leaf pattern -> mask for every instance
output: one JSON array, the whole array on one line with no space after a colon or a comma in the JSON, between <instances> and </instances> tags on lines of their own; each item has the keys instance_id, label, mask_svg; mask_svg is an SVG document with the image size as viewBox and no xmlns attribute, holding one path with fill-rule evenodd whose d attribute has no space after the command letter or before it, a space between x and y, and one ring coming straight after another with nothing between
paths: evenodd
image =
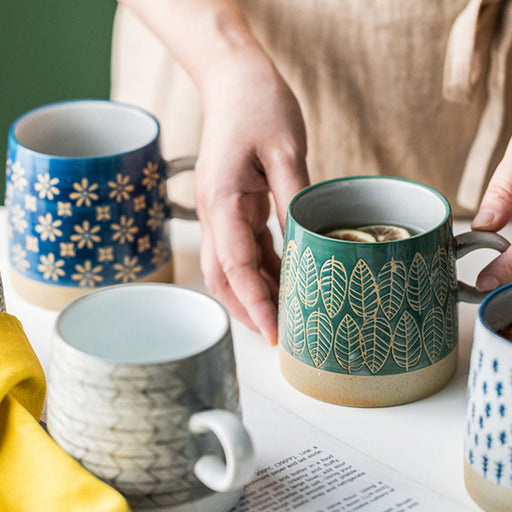
<instances>
[{"instance_id":1,"label":"leaf pattern","mask_svg":"<svg viewBox=\"0 0 512 512\"><path fill-rule=\"evenodd\" d=\"M299 264L297 284L298 294L301 301L306 307L314 307L318 299L318 275L315 260L311 250L308 246L302 256Z\"/></svg>"},{"instance_id":2,"label":"leaf pattern","mask_svg":"<svg viewBox=\"0 0 512 512\"><path fill-rule=\"evenodd\" d=\"M431 295L430 277L427 265L424 258L420 253L416 253L409 270L407 289L407 297L410 307L415 311L421 314L427 310L429 306Z\"/></svg>"},{"instance_id":3,"label":"leaf pattern","mask_svg":"<svg viewBox=\"0 0 512 512\"><path fill-rule=\"evenodd\" d=\"M456 262L457 260L455 250L453 244L453 236L450 239L447 258L448 258L449 280L449 285L452 290L456 292L458 285L457 286L456 270Z\"/></svg>"},{"instance_id":4,"label":"leaf pattern","mask_svg":"<svg viewBox=\"0 0 512 512\"><path fill-rule=\"evenodd\" d=\"M376 281L371 270L364 260L360 259L352 271L349 284L349 302L355 314L364 319L376 315L379 305L379 300L378 289Z\"/></svg>"},{"instance_id":5,"label":"leaf pattern","mask_svg":"<svg viewBox=\"0 0 512 512\"><path fill-rule=\"evenodd\" d=\"M361 331L363 347L363 355L366 364L371 373L376 373L380 371L384 365L389 355L391 349L392 335L391 326L385 317L375 316L366 320L363 324Z\"/></svg>"},{"instance_id":6,"label":"leaf pattern","mask_svg":"<svg viewBox=\"0 0 512 512\"><path fill-rule=\"evenodd\" d=\"M445 326L444 317L442 310L436 306L431 309L428 312L423 323L422 331L424 346L430 361L434 363L438 361L441 353L443 343Z\"/></svg>"},{"instance_id":7,"label":"leaf pattern","mask_svg":"<svg viewBox=\"0 0 512 512\"><path fill-rule=\"evenodd\" d=\"M330 320L328 316L320 311L316 311L311 314L307 320L306 331L307 344L310 355L314 364L317 368L323 365L327 359L331 349L333 334L333 328Z\"/></svg>"},{"instance_id":8,"label":"leaf pattern","mask_svg":"<svg viewBox=\"0 0 512 512\"><path fill-rule=\"evenodd\" d=\"M389 262L385 263L378 275L378 287L381 309L388 320L392 320L401 308L405 295L407 275L406 267L403 263L392 258Z\"/></svg>"},{"instance_id":9,"label":"leaf pattern","mask_svg":"<svg viewBox=\"0 0 512 512\"><path fill-rule=\"evenodd\" d=\"M321 295L327 314L332 318L340 311L345 299L347 280L347 275L344 267L342 263L338 261L333 256L325 261L321 268L319 277Z\"/></svg>"},{"instance_id":10,"label":"leaf pattern","mask_svg":"<svg viewBox=\"0 0 512 512\"><path fill-rule=\"evenodd\" d=\"M439 304L442 308L448 291L449 283L449 277L448 258L446 250L439 246L432 260L431 267L432 285L434 293Z\"/></svg>"},{"instance_id":11,"label":"leaf pattern","mask_svg":"<svg viewBox=\"0 0 512 512\"><path fill-rule=\"evenodd\" d=\"M286 335L289 347L293 355L300 355L304 352L305 344L305 328L303 315L297 297L294 297L289 307L286 317Z\"/></svg>"},{"instance_id":12,"label":"leaf pattern","mask_svg":"<svg viewBox=\"0 0 512 512\"><path fill-rule=\"evenodd\" d=\"M392 352L394 360L398 366L408 371L420 362L422 350L422 342L419 328L413 317L408 311L404 311L399 320L395 329L392 346Z\"/></svg>"},{"instance_id":13,"label":"leaf pattern","mask_svg":"<svg viewBox=\"0 0 512 512\"><path fill-rule=\"evenodd\" d=\"M298 264L298 249L294 240L290 240L287 244L283 259L282 267L283 267L282 273L283 279L285 297L289 297L292 293L296 283Z\"/></svg>"},{"instance_id":14,"label":"leaf pattern","mask_svg":"<svg viewBox=\"0 0 512 512\"><path fill-rule=\"evenodd\" d=\"M361 333L358 325L350 315L346 314L341 321L336 331L334 342L334 352L336 359L342 368L348 371L349 374L361 370L364 365L364 359L362 350Z\"/></svg>"},{"instance_id":15,"label":"leaf pattern","mask_svg":"<svg viewBox=\"0 0 512 512\"><path fill-rule=\"evenodd\" d=\"M454 349L457 343L458 339L458 332L456 304L452 295L448 295L448 299L445 314L445 337L447 345L450 350Z\"/></svg>"}]
</instances>

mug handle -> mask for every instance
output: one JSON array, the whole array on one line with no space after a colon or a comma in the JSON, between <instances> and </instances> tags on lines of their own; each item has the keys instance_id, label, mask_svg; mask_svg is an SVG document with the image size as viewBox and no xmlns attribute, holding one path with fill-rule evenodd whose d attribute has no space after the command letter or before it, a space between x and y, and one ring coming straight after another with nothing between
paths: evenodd
<instances>
[{"instance_id":1,"label":"mug handle","mask_svg":"<svg viewBox=\"0 0 512 512\"><path fill-rule=\"evenodd\" d=\"M197 159L198 158L189 156L187 157L183 157L172 160L166 162L167 179L169 179L181 172L194 169ZM199 220L195 208L190 208L170 200L170 204L173 217L186 220Z\"/></svg>"},{"instance_id":2,"label":"mug handle","mask_svg":"<svg viewBox=\"0 0 512 512\"><path fill-rule=\"evenodd\" d=\"M473 231L461 234L455 237L456 247L456 258L457 260L477 249L486 248L494 249L502 253L510 246L510 242L500 235L493 232ZM460 281L459 280L457 285L458 291L458 300L470 303L478 303L490 293L489 291L481 292L474 287Z\"/></svg>"},{"instance_id":3,"label":"mug handle","mask_svg":"<svg viewBox=\"0 0 512 512\"><path fill-rule=\"evenodd\" d=\"M194 473L201 482L211 489L217 492L225 492L241 488L249 482L255 471L255 458L252 442L240 418L232 412L217 409L194 413L189 420L188 427L191 432L197 434L204 434L211 431L217 438L224 450L225 462L219 457L215 455L204 455L194 464Z\"/></svg>"}]
</instances>

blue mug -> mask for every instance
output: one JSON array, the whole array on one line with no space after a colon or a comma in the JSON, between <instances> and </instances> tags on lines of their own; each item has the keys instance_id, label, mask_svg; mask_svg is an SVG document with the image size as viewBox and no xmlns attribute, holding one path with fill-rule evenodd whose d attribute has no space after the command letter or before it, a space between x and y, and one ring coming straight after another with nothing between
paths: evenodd
<instances>
[{"instance_id":1,"label":"blue mug","mask_svg":"<svg viewBox=\"0 0 512 512\"><path fill-rule=\"evenodd\" d=\"M168 221L172 217L196 219L195 211L170 202L167 190L167 179L181 171L193 169L194 158L185 158L166 163L162 156L159 142L160 132L159 122L151 115L136 107L104 100L75 100L47 105L24 114L12 124L8 137L6 203L8 208L9 250L13 286L20 295L33 303L54 309L60 309L72 300L93 288L140 281L171 282L173 277L171 244Z\"/></svg>"}]
</instances>

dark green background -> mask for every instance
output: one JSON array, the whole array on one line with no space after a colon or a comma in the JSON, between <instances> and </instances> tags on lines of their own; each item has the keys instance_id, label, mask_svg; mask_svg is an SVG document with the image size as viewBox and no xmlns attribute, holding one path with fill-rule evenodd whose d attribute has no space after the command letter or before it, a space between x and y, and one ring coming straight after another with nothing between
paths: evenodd
<instances>
[{"instance_id":1,"label":"dark green background","mask_svg":"<svg viewBox=\"0 0 512 512\"><path fill-rule=\"evenodd\" d=\"M0 23L0 205L4 200L5 170L7 135L9 126L18 116L35 107L52 102L76 98L108 98L110 86L110 64L112 25L117 2L113 0L1 0Z\"/></svg>"}]
</instances>

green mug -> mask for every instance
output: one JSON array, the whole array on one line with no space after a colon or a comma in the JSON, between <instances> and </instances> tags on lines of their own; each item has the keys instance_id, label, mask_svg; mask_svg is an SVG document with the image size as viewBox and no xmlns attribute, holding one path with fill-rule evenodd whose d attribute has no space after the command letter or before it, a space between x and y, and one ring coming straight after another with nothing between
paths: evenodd
<instances>
[{"instance_id":1,"label":"green mug","mask_svg":"<svg viewBox=\"0 0 512 512\"><path fill-rule=\"evenodd\" d=\"M447 199L431 188L409 180L379 176L362 176L331 180L310 186L298 193L290 202L286 224L279 299L279 348L281 369L286 379L299 390L318 399L337 404L367 407L390 406L414 401L435 393L447 384L456 370L458 334L457 301L479 302L486 294L456 280L456 260L475 249L490 248L504 252L510 243L498 234L485 232L470 232L453 236L451 209ZM335 239L321 234L331 227L350 228L377 224L404 227L411 233L410 237L393 241L365 242Z\"/></svg>"}]
</instances>

